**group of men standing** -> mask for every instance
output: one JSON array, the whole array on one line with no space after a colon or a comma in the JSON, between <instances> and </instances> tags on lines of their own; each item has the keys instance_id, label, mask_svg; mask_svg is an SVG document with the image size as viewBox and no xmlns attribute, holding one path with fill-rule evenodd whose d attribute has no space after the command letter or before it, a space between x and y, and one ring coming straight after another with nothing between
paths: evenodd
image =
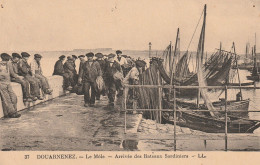
<instances>
[{"instance_id":1,"label":"group of men standing","mask_svg":"<svg viewBox=\"0 0 260 165\"><path fill-rule=\"evenodd\" d=\"M0 63L0 93L3 105L4 115L6 117L16 118L21 116L17 112L17 99L16 95L13 91L10 82L15 82L21 84L23 93L23 102L29 102L38 100L44 100L43 95L48 94L52 94L52 90L49 85L47 78L43 75L40 62L42 57L40 54L35 54L34 59L30 65L28 61L30 54L26 52L22 52L21 55L17 53L12 53L12 56L6 53L2 53L1 56L2 61Z\"/></svg>"},{"instance_id":2,"label":"group of men standing","mask_svg":"<svg viewBox=\"0 0 260 165\"><path fill-rule=\"evenodd\" d=\"M128 64L127 60L122 56L122 51L118 50L117 49L116 54L111 53L107 55L103 55L102 53L97 53L95 54L91 52L87 53L84 57L84 55L77 56L80 60L79 73L77 74L76 68L75 61L77 57L73 55L67 57L67 61L63 64L66 57L64 55L60 56L58 61L56 62L53 75L60 75L64 77L64 89L71 90L78 85L82 85L82 88L84 96L85 107L91 107L95 105L95 100L99 100L101 94L108 96L109 106L114 106L115 97L117 92L117 98L123 95L123 84L132 84L139 79L139 75L142 71L142 69L145 65L145 63L140 61L136 61L133 66ZM98 89L97 80L101 77L104 82L104 87L102 91ZM87 60L83 59L86 55Z\"/></svg>"}]
</instances>

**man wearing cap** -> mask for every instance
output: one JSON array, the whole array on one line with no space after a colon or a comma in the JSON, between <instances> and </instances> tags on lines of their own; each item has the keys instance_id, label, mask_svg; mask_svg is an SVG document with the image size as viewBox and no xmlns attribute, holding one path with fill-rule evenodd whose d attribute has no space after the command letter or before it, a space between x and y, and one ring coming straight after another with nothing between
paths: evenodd
<instances>
[{"instance_id":1,"label":"man wearing cap","mask_svg":"<svg viewBox=\"0 0 260 165\"><path fill-rule=\"evenodd\" d=\"M66 72L69 76L70 84L72 87L73 88L75 87L76 83L74 79L74 75L75 71L73 59L70 55L69 57L68 55L67 60L64 64L63 66L64 68L65 74Z\"/></svg>"},{"instance_id":2,"label":"man wearing cap","mask_svg":"<svg viewBox=\"0 0 260 165\"><path fill-rule=\"evenodd\" d=\"M79 70L79 74L82 72L82 68L85 62L86 62L85 57L84 55L79 55L78 57L80 61Z\"/></svg>"},{"instance_id":3,"label":"man wearing cap","mask_svg":"<svg viewBox=\"0 0 260 165\"><path fill-rule=\"evenodd\" d=\"M104 73L106 63L103 58L105 56L101 53L97 53L95 54L96 60L99 64L101 68L102 74L102 78L104 79L103 75ZM97 92L96 97L97 100L100 100L100 95L101 93L99 92ZM102 92L104 96L105 94L105 90Z\"/></svg>"},{"instance_id":4,"label":"man wearing cap","mask_svg":"<svg viewBox=\"0 0 260 165\"><path fill-rule=\"evenodd\" d=\"M137 60L134 67L132 68L126 76L123 81L124 85L137 85L137 83L138 85L139 75L142 74L142 69L145 65L145 63L143 61ZM128 90L129 92L129 98L133 98L134 89L132 89L126 88L127 100L128 98Z\"/></svg>"},{"instance_id":5,"label":"man wearing cap","mask_svg":"<svg viewBox=\"0 0 260 165\"><path fill-rule=\"evenodd\" d=\"M75 55L72 55L73 67L74 67L73 74L73 78L76 83L78 80L78 76L76 68L76 64L75 61L79 58Z\"/></svg>"},{"instance_id":6,"label":"man wearing cap","mask_svg":"<svg viewBox=\"0 0 260 165\"><path fill-rule=\"evenodd\" d=\"M40 62L42 57L40 54L35 54L34 57L34 59L31 64L31 68L32 76L36 78L40 81L42 89L45 94L51 94L53 90L51 89L50 88L47 78L43 75L41 66Z\"/></svg>"},{"instance_id":7,"label":"man wearing cap","mask_svg":"<svg viewBox=\"0 0 260 165\"><path fill-rule=\"evenodd\" d=\"M116 91L116 86L117 80L114 79L114 74L117 72L122 72L122 70L120 64L113 58L115 58L115 54L109 54L108 57L105 67L104 72L104 78L106 86L108 90L109 105L114 106L114 103Z\"/></svg>"},{"instance_id":8,"label":"man wearing cap","mask_svg":"<svg viewBox=\"0 0 260 165\"><path fill-rule=\"evenodd\" d=\"M70 90L68 91L72 90L71 82L70 77L68 73L65 73L63 66L63 63L65 59L65 55L61 55L59 58L59 60L55 63L53 75L58 75L63 76L64 81L63 82L63 86L64 90Z\"/></svg>"},{"instance_id":9,"label":"man wearing cap","mask_svg":"<svg viewBox=\"0 0 260 165\"><path fill-rule=\"evenodd\" d=\"M122 68L122 70L125 78L127 72L128 64L128 63L125 57L126 57L126 55L122 55L122 51L118 50L116 51L117 57L116 59L117 61L120 65Z\"/></svg>"},{"instance_id":10,"label":"man wearing cap","mask_svg":"<svg viewBox=\"0 0 260 165\"><path fill-rule=\"evenodd\" d=\"M83 83L84 95L84 100L85 104L84 105L85 107L90 106L94 106L95 102L96 93L97 89L96 80L98 76L102 76L102 72L100 66L98 62L93 60L94 55L95 54L91 52L87 54L86 55L88 59L89 60L85 62L82 68L83 72L80 73L79 78L79 83ZM91 97L89 91L91 87Z\"/></svg>"},{"instance_id":11,"label":"man wearing cap","mask_svg":"<svg viewBox=\"0 0 260 165\"><path fill-rule=\"evenodd\" d=\"M33 99L34 102L35 100L36 102L37 98L31 98L33 97L30 94L30 88L29 90L30 86L29 83L23 76L19 76L18 71L18 64L21 58L21 56L17 53L12 53L12 60L10 62L9 69L12 83L13 82L15 82L21 84L23 93L23 101L26 102L33 101L31 100Z\"/></svg>"},{"instance_id":12,"label":"man wearing cap","mask_svg":"<svg viewBox=\"0 0 260 165\"><path fill-rule=\"evenodd\" d=\"M33 98L37 97L39 100L43 100L43 98L40 93L40 81L36 78L32 77L31 67L30 66L27 62L30 56L27 52L21 52L22 58L18 64L18 71L19 75L24 77L30 84L30 88L31 94L33 97Z\"/></svg>"},{"instance_id":13,"label":"man wearing cap","mask_svg":"<svg viewBox=\"0 0 260 165\"><path fill-rule=\"evenodd\" d=\"M12 89L10 82L10 75L9 71L8 62L11 57L11 56L6 53L2 53L1 56L2 61L0 63L0 97L2 101L3 112L5 117L15 118L19 118L21 115L17 113L17 98L13 90Z\"/></svg>"}]
</instances>

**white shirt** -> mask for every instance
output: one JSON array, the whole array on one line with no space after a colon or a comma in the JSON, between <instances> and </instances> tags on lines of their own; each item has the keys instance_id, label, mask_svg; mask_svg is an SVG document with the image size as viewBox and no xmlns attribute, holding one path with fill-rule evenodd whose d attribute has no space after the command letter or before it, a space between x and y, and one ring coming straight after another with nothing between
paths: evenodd
<instances>
[{"instance_id":1,"label":"white shirt","mask_svg":"<svg viewBox=\"0 0 260 165\"><path fill-rule=\"evenodd\" d=\"M129 84L129 80L131 79L138 80L139 78L139 72L137 68L135 67L133 67L126 76L123 81L124 84Z\"/></svg>"},{"instance_id":2,"label":"white shirt","mask_svg":"<svg viewBox=\"0 0 260 165\"><path fill-rule=\"evenodd\" d=\"M121 65L128 64L127 60L125 59L127 58L121 57L120 62L117 57L115 57L115 61L116 61Z\"/></svg>"}]
</instances>

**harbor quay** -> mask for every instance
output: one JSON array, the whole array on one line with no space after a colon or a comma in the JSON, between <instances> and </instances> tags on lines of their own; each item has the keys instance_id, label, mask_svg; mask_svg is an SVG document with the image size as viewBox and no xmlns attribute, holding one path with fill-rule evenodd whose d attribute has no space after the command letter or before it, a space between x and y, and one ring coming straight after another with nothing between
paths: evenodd
<instances>
[{"instance_id":1,"label":"harbor quay","mask_svg":"<svg viewBox=\"0 0 260 165\"><path fill-rule=\"evenodd\" d=\"M143 118L142 114L132 113L124 113L122 106L120 97L113 108L107 106L107 98L102 96L94 107L84 107L83 95L69 94L64 93L60 85L62 84L62 77L58 76L53 76L48 78L50 82L50 86L54 89L53 94L49 96L42 101L29 105L23 105L18 93L18 109L22 115L19 119L2 118L0 121L0 147L2 151L82 151L130 151L134 150L147 151L173 151L174 142L173 138L174 128L173 124L160 124L153 120ZM194 130L184 127L176 126L177 136L177 151L195 151L224 150L224 134L210 133ZM260 150L259 139L259 129L253 134L228 134L229 141L228 142L229 150L244 151L256 151ZM15 88L17 84L12 84ZM126 133L125 130L125 123L126 125Z\"/></svg>"}]
</instances>

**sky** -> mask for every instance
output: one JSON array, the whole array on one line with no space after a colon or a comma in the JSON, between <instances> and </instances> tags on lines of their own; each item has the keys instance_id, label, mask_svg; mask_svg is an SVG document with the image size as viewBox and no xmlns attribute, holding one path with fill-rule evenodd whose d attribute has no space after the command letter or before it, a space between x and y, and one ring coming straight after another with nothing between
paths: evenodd
<instances>
[{"instance_id":1,"label":"sky","mask_svg":"<svg viewBox=\"0 0 260 165\"><path fill-rule=\"evenodd\" d=\"M154 0L0 0L1 5L0 10L0 52L5 51L38 51L84 49L103 48L145 50L148 49L148 43L152 42L152 49L165 49L170 41L175 42L177 28L180 28L180 44L181 50L186 50L193 34L202 12L204 4L207 4L206 37L205 44L205 51L211 52L218 48L221 41L223 49L230 50L233 42L235 41L237 53L244 53L247 41L253 46L255 42L255 32L256 34L256 44L257 52L260 52L260 0ZM201 23L199 25L189 50L196 50L199 38L199 34L201 29Z\"/></svg>"}]
</instances>

